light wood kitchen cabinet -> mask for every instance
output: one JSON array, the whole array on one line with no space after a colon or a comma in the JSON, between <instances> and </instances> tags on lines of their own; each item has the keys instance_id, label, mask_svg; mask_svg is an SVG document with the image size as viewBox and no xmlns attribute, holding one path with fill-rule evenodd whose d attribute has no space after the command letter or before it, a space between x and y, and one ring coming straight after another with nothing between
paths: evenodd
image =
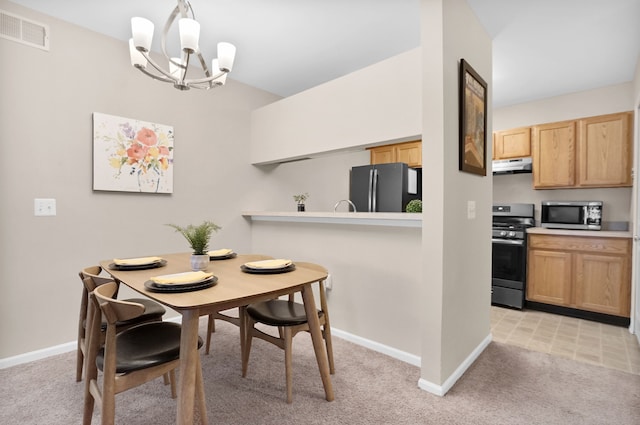
<instances>
[{"instance_id":1,"label":"light wood kitchen cabinet","mask_svg":"<svg viewBox=\"0 0 640 425\"><path fill-rule=\"evenodd\" d=\"M370 152L370 160L371 164L377 164L399 162L407 163L409 167L417 168L421 168L422 152L422 142L418 140L415 141L369 148Z\"/></svg>"},{"instance_id":2,"label":"light wood kitchen cabinet","mask_svg":"<svg viewBox=\"0 0 640 425\"><path fill-rule=\"evenodd\" d=\"M527 299L534 301L550 304L559 305L571 305L571 285L572 279L571 254L566 252L550 251L539 249L534 250L530 250L528 256L528 268L529 272L527 290Z\"/></svg>"},{"instance_id":3,"label":"light wood kitchen cabinet","mask_svg":"<svg viewBox=\"0 0 640 425\"><path fill-rule=\"evenodd\" d=\"M632 185L631 173L632 151L631 124L631 112L626 112L567 121L533 126L532 135L533 180L535 189L562 188L624 187Z\"/></svg>"},{"instance_id":4,"label":"light wood kitchen cabinet","mask_svg":"<svg viewBox=\"0 0 640 425\"><path fill-rule=\"evenodd\" d=\"M627 238L618 238L548 235L538 235L530 234L529 239L527 285L527 300L628 318L630 314L631 267L631 240Z\"/></svg>"},{"instance_id":5,"label":"light wood kitchen cabinet","mask_svg":"<svg viewBox=\"0 0 640 425\"><path fill-rule=\"evenodd\" d=\"M628 186L632 185L631 169L632 165L631 113L620 113L608 115L586 118L579 121L578 134L578 169L577 184L581 187L609 187Z\"/></svg>"},{"instance_id":6,"label":"light wood kitchen cabinet","mask_svg":"<svg viewBox=\"0 0 640 425\"><path fill-rule=\"evenodd\" d=\"M535 188L548 188L571 187L575 185L576 130L576 121L566 121L565 122L553 123L534 126L532 132L533 138L532 145L533 183Z\"/></svg>"},{"instance_id":7,"label":"light wood kitchen cabinet","mask_svg":"<svg viewBox=\"0 0 640 425\"><path fill-rule=\"evenodd\" d=\"M498 160L516 158L527 157L531 156L531 127L522 127L520 128L494 132L493 137L493 159Z\"/></svg>"}]
</instances>

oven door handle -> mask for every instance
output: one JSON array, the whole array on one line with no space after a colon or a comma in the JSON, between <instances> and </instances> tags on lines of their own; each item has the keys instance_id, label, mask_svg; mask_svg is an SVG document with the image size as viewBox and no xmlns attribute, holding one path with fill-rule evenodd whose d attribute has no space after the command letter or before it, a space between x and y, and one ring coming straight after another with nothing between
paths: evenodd
<instances>
[{"instance_id":1,"label":"oven door handle","mask_svg":"<svg viewBox=\"0 0 640 425\"><path fill-rule=\"evenodd\" d=\"M523 246L525 242L524 240L518 240L500 239L492 238L492 243L507 245L514 245Z\"/></svg>"}]
</instances>

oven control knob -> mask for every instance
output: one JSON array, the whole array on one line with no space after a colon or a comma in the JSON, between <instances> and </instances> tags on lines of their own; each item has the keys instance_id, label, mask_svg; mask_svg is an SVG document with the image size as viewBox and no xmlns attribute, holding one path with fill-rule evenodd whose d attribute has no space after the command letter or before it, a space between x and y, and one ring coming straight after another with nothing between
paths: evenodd
<instances>
[{"instance_id":1,"label":"oven control knob","mask_svg":"<svg viewBox=\"0 0 640 425\"><path fill-rule=\"evenodd\" d=\"M516 236L516 232L514 231L510 231L508 235L510 237L514 237Z\"/></svg>"},{"instance_id":2,"label":"oven control knob","mask_svg":"<svg viewBox=\"0 0 640 425\"><path fill-rule=\"evenodd\" d=\"M501 236L503 237L507 235L507 232L505 231L500 231L500 236Z\"/></svg>"}]
</instances>

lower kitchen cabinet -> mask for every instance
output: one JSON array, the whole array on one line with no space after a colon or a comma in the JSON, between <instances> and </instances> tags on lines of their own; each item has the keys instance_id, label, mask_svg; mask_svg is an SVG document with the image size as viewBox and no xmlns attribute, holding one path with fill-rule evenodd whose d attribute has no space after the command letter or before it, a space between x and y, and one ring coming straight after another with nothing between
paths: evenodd
<instances>
[{"instance_id":1,"label":"lower kitchen cabinet","mask_svg":"<svg viewBox=\"0 0 640 425\"><path fill-rule=\"evenodd\" d=\"M626 238L588 237L529 234L528 257L527 300L587 311L629 318L630 312L631 264L631 240Z\"/></svg>"}]
</instances>

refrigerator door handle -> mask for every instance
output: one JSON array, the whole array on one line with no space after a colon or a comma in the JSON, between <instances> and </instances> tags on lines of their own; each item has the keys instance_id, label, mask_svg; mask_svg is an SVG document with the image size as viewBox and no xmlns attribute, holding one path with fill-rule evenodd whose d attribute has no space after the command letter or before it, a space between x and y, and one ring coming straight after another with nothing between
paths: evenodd
<instances>
[{"instance_id":1,"label":"refrigerator door handle","mask_svg":"<svg viewBox=\"0 0 640 425\"><path fill-rule=\"evenodd\" d=\"M377 190L378 174L378 170L374 168L373 177L373 185L372 189L373 195L373 208L369 211L373 212L377 212Z\"/></svg>"},{"instance_id":2,"label":"refrigerator door handle","mask_svg":"<svg viewBox=\"0 0 640 425\"><path fill-rule=\"evenodd\" d=\"M368 211L371 212L372 206L372 194L373 174L374 170L370 168L369 172L368 191Z\"/></svg>"}]
</instances>

